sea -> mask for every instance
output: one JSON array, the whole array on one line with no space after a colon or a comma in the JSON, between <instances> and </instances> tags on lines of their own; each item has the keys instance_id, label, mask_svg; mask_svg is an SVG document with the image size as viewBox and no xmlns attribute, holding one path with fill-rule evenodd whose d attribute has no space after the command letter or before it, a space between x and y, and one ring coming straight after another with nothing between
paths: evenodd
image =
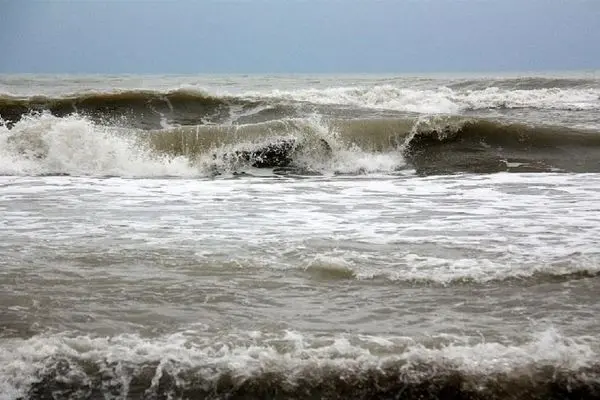
<instances>
[{"instance_id":1,"label":"sea","mask_svg":"<svg viewBox=\"0 0 600 400\"><path fill-rule=\"evenodd\" d=\"M353 75L0 75L0 400L21 399L600 399L600 71L550 73Z\"/></svg>"}]
</instances>

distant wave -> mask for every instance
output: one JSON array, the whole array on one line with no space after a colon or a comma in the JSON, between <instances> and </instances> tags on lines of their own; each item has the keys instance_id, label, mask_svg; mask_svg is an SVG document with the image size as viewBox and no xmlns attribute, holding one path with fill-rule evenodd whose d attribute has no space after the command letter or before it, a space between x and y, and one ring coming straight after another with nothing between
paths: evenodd
<instances>
[{"instance_id":1,"label":"distant wave","mask_svg":"<svg viewBox=\"0 0 600 400\"><path fill-rule=\"evenodd\" d=\"M41 96L23 97L0 95L0 119L13 123L31 112L48 111L56 116L66 116L74 113L93 118L98 122L109 122L145 129L157 129L172 126L235 123L254 123L285 118L303 117L309 112L318 112L324 115L344 115L349 118L367 110L376 110L400 113L435 114L457 114L470 111L483 110L527 109L586 111L600 110L600 88L555 88L519 89L494 86L490 82L474 89L468 88L471 83L464 88L440 87L436 89L404 88L386 84L366 87L336 87L316 89L310 88L286 91L276 90L235 94L215 95L192 89L180 89L168 91L137 90L79 93L54 98Z\"/></svg>"},{"instance_id":2,"label":"distant wave","mask_svg":"<svg viewBox=\"0 0 600 400\"><path fill-rule=\"evenodd\" d=\"M479 90L494 87L511 90L559 89L600 89L600 83L598 79L588 78L549 77L534 76L522 76L524 77L504 78L496 78L468 79L462 79L448 85L451 89L462 89Z\"/></svg>"},{"instance_id":3,"label":"distant wave","mask_svg":"<svg viewBox=\"0 0 600 400\"><path fill-rule=\"evenodd\" d=\"M322 105L343 105L359 108L365 108L429 114L453 114L471 110L498 109L515 109L522 108L577 111L582 110L600 110L600 88L547 88L526 90L522 89L506 89L490 85L483 85L479 88L456 90L446 86L435 89L423 89L407 88L390 85L379 85L364 87L335 87L323 89L301 89L290 91L274 90L270 92L250 92L245 94L248 99L262 99L267 98L292 101L299 101Z\"/></svg>"},{"instance_id":4,"label":"distant wave","mask_svg":"<svg viewBox=\"0 0 600 400\"><path fill-rule=\"evenodd\" d=\"M66 116L74 113L101 118L106 121L118 122L120 120L128 125L148 129L161 127L167 115L172 122L180 124L192 124L208 123L214 120L218 120L228 113L228 107L236 103L231 100L216 97L197 91L176 90L163 93L162 92L141 90L99 93L85 93L55 98L36 96L25 98L19 98L11 96L0 96L0 116L6 121L16 122L24 115L34 112L48 111L56 116ZM251 106L252 102L238 102L242 105Z\"/></svg>"}]
</instances>

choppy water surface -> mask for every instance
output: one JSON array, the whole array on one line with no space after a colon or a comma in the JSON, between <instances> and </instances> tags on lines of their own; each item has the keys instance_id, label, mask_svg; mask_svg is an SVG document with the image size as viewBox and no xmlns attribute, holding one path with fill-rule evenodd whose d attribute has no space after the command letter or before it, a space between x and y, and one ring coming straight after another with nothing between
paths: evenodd
<instances>
[{"instance_id":1,"label":"choppy water surface","mask_svg":"<svg viewBox=\"0 0 600 400\"><path fill-rule=\"evenodd\" d=\"M230 77L234 89L216 78L200 92L190 91L195 81L190 76L183 93L172 78L100 77L84 79L4 76L0 144L0 399L93 398L428 398L558 399L600 398L600 169L598 79L587 74L562 77L373 78L356 84L355 79L270 78L263 88L255 78ZM479 106L463 106L477 97ZM400 109L410 103L418 110ZM210 80L198 77L197 86Z\"/></svg>"}]
</instances>

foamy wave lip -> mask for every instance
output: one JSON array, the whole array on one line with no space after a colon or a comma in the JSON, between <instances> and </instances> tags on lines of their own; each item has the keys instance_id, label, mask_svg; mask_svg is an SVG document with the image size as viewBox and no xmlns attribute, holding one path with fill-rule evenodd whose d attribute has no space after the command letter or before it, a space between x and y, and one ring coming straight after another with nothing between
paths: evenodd
<instances>
[{"instance_id":1,"label":"foamy wave lip","mask_svg":"<svg viewBox=\"0 0 600 400\"><path fill-rule=\"evenodd\" d=\"M444 285L459 281L472 281L482 283L515 279L524 280L537 276L553 279L558 278L567 278L579 275L585 277L600 274L600 265L594 260L585 258L562 263L561 262L549 263L542 262L517 264L502 262L496 262L486 259L458 259L454 260L432 257L425 257L414 254L407 254L404 258L404 263L395 267L391 273L388 268L380 270L364 270L356 273L357 279L372 279L376 277L384 277L393 281L411 281L432 282Z\"/></svg>"},{"instance_id":2,"label":"foamy wave lip","mask_svg":"<svg viewBox=\"0 0 600 400\"><path fill-rule=\"evenodd\" d=\"M388 109L408 112L425 113L454 113L460 111L460 106L456 104L438 91L430 90L402 89L389 85L382 85L371 87L336 87L324 89L304 89L289 91L274 90L268 93L258 92L243 93L240 97L260 98L264 97L295 101L309 102L314 104L333 105L343 105L381 109ZM445 92L452 92L448 88Z\"/></svg>"},{"instance_id":3,"label":"foamy wave lip","mask_svg":"<svg viewBox=\"0 0 600 400\"><path fill-rule=\"evenodd\" d=\"M529 366L546 366L574 371L593 365L599 355L587 343L561 336L557 331L550 329L533 336L530 341L521 345L481 342L469 345L468 339L455 341L444 338L436 338L437 344L431 348L405 337L341 336L317 337L290 331L278 333L249 332L245 334L208 338L196 338L193 332L182 332L161 338L149 339L134 335L103 337L55 335L38 336L25 340L3 341L0 352L0 398L12 399L27 395L32 385L49 376L63 383L81 384L89 381L89 371L111 380L122 396L126 396L132 379L150 368L152 372L148 377L150 389L156 389L164 374L177 377L174 385L183 386L190 384L185 377L191 373L194 381L215 382L226 375L238 382L271 374L282 374L292 386L297 381L319 381L319 375L333 370L342 375L355 375L388 369L405 371L408 377L412 374L419 375L419 365L429 365L431 374L448 369L476 375L502 373Z\"/></svg>"},{"instance_id":4,"label":"foamy wave lip","mask_svg":"<svg viewBox=\"0 0 600 400\"><path fill-rule=\"evenodd\" d=\"M380 85L371 87L336 87L324 89L304 89L289 91L274 90L270 92L253 92L243 93L240 97L260 98L265 97L327 105L343 105L429 114L452 114L467 110L474 110L492 108L532 108L574 110L594 110L600 108L598 101L600 93L597 89L549 89L513 90L494 87L478 90L456 90L445 87L441 87L436 90L429 89L421 90L397 87L389 85Z\"/></svg>"},{"instance_id":5,"label":"foamy wave lip","mask_svg":"<svg viewBox=\"0 0 600 400\"><path fill-rule=\"evenodd\" d=\"M541 261L525 261L517 263L502 261L498 262L483 258L479 259L449 259L408 253L397 258L403 260L392 266L388 265L380 266L371 264L366 266L349 257L330 254L321 254L316 256L301 267L306 272L315 278L368 280L375 279L383 279L395 282L428 283L443 285L464 282L486 283L498 281L513 280L521 280L526 281L531 278L556 280L561 279L585 278L600 275L600 265L594 257L588 256L582 256L576 259Z\"/></svg>"},{"instance_id":6,"label":"foamy wave lip","mask_svg":"<svg viewBox=\"0 0 600 400\"><path fill-rule=\"evenodd\" d=\"M198 170L192 167L186 157L169 157L153 154L136 141L131 132L119 132L117 127L100 126L81 116L55 117L46 112L42 114L25 116L9 130L7 126L0 126L0 174L9 175L67 174L80 175L157 176L191 176L198 175Z\"/></svg>"}]
</instances>

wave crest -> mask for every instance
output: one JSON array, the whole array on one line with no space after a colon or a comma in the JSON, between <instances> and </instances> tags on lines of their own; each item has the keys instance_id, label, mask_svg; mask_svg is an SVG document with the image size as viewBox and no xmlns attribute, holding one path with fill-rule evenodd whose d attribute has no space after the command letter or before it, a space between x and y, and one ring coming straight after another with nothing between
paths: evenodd
<instances>
[{"instance_id":1,"label":"wave crest","mask_svg":"<svg viewBox=\"0 0 600 400\"><path fill-rule=\"evenodd\" d=\"M262 91L239 93L210 94L198 89L179 89L163 91L149 90L128 90L105 92L85 92L55 97L34 96L26 97L0 95L0 117L13 123L32 111L48 111L54 115L61 117L76 113L93 118L97 121L119 121L128 126L145 129L156 129L171 126L185 126L205 124L242 123L254 123L287 118L305 117L308 113L316 111L324 115L351 117L357 115L370 115L380 112L392 112L396 115L417 114L459 114L482 110L531 109L550 110L585 111L600 110L600 89L595 87L554 87L522 88L495 86L491 83L483 87L465 87L443 86L436 88L413 88L387 84L371 86L355 86Z\"/></svg>"}]
</instances>

